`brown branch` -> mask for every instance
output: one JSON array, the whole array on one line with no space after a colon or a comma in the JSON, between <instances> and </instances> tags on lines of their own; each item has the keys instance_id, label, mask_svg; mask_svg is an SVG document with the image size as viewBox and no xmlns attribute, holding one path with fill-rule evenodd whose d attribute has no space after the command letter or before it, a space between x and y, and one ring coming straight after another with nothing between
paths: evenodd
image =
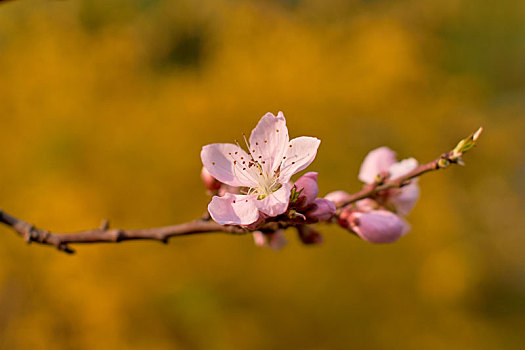
<instances>
[{"instance_id":1,"label":"brown branch","mask_svg":"<svg viewBox=\"0 0 525 350\"><path fill-rule=\"evenodd\" d=\"M452 164L462 164L461 156L474 145L482 130L481 127L477 132L472 134L469 138L461 141L454 150L443 154L438 158L426 164L422 164L410 172L398 178L390 179L383 177L379 179L379 181L374 184L365 185L361 191L351 194L349 199L337 207L341 208L356 202L362 199L369 198L382 191L394 188L400 188L409 184L411 180L424 174L433 171L445 168ZM463 143L470 141L472 142L466 145Z\"/></svg>"},{"instance_id":2,"label":"brown branch","mask_svg":"<svg viewBox=\"0 0 525 350\"><path fill-rule=\"evenodd\" d=\"M27 243L35 242L40 244L53 246L67 253L75 253L69 246L70 244L101 243L115 243L132 240L155 240L167 243L170 238L187 235L219 232L233 234L244 234L256 230L244 228L239 226L221 225L212 221L207 213L202 219L176 225L162 227L130 230L110 229L108 221L103 221L100 228L96 229L80 231L75 233L52 233L46 230L40 229L25 221L14 217L0 210L0 222L10 227L18 234L24 238ZM464 139L451 151L442 155L437 159L429 163L421 165L405 175L394 179L388 179L387 175L382 174L375 184L366 185L363 190L351 195L349 200L337 207L341 208L362 199L374 196L376 193L393 188L399 188L410 183L410 180L425 173L447 167L451 164L461 163L461 156L467 151L474 146L482 130L481 127L477 132ZM255 229L266 233L270 233L293 226L298 227L300 232L302 223L284 214L274 218L268 218L270 220Z\"/></svg>"},{"instance_id":3,"label":"brown branch","mask_svg":"<svg viewBox=\"0 0 525 350\"><path fill-rule=\"evenodd\" d=\"M35 226L25 221L16 218L0 210L0 222L10 227L17 233L24 238L27 243L35 242L40 244L51 245L62 251L69 253L74 253L74 250L69 247L69 244L86 243L115 243L132 240L156 240L165 243L172 237L196 234L220 232L234 234L243 234L249 231L236 226L223 226L212 221L202 220L198 220L181 224L163 227L131 230L113 229L109 229L109 225L107 221L103 222L100 228L72 233L52 233L46 230L36 228Z\"/></svg>"}]
</instances>

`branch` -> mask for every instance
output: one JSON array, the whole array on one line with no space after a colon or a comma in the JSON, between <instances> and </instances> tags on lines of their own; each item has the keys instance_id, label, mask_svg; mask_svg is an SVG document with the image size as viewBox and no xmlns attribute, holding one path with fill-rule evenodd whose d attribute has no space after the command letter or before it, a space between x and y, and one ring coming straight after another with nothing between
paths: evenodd
<instances>
[{"instance_id":1,"label":"branch","mask_svg":"<svg viewBox=\"0 0 525 350\"><path fill-rule=\"evenodd\" d=\"M288 214L292 212L298 217L287 216L286 213L273 218L268 218L267 221L256 227L250 228L244 228L240 226L222 225L212 221L208 215L200 220L170 226L132 230L110 229L107 221L102 222L101 228L70 233L52 233L46 230L37 228L33 225L0 210L0 222L10 227L28 243L34 242L39 244L54 246L59 250L68 253L75 253L68 245L72 244L101 243L115 243L133 240L154 240L166 243L172 237L184 236L193 234L214 233L245 234L256 230L265 233L273 233L289 227L297 227L301 235L301 226L304 222L296 220L301 216L304 221L304 215L298 214L292 209ZM380 175L374 184L366 185L363 190L351 195L349 200L337 207L343 207L362 199L372 197L379 192L394 188L400 188L410 183L411 180L425 173L447 167L451 164L462 164L461 157L464 153L474 146L482 130L481 127L477 132L460 141L454 149L431 162L420 166L403 176L390 180L387 175Z\"/></svg>"},{"instance_id":2,"label":"branch","mask_svg":"<svg viewBox=\"0 0 525 350\"><path fill-rule=\"evenodd\" d=\"M349 199L337 207L341 208L363 199L371 197L380 192L383 191L394 188L400 188L409 184L411 180L428 172L446 168L451 164L458 164L463 165L461 157L465 153L475 145L483 129L479 128L475 133L471 134L468 138L461 140L458 144L452 151L443 154L438 158L426 164L421 165L405 175L393 179L383 176L378 176L376 183L367 185L360 191L350 195Z\"/></svg>"},{"instance_id":3,"label":"branch","mask_svg":"<svg viewBox=\"0 0 525 350\"><path fill-rule=\"evenodd\" d=\"M10 227L17 233L24 238L27 243L33 242L45 245L51 245L55 247L59 250L68 253L74 253L74 250L69 247L69 244L86 243L115 243L132 240L156 240L165 243L172 237L196 234L220 232L234 234L243 234L249 231L236 226L223 226L212 221L202 220L198 220L177 225L154 228L130 230L114 229L109 229L109 225L107 221L103 222L101 227L97 229L87 230L74 233L52 233L46 230L36 228L35 226L25 221L16 218L0 210L0 222Z\"/></svg>"}]
</instances>

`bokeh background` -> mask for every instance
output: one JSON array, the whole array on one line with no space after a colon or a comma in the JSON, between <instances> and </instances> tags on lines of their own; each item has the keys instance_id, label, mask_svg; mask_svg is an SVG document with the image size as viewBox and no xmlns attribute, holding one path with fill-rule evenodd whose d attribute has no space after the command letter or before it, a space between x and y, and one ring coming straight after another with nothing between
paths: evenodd
<instances>
[{"instance_id":1,"label":"bokeh background","mask_svg":"<svg viewBox=\"0 0 525 350\"><path fill-rule=\"evenodd\" d=\"M79 246L76 256L67 256L48 247L28 246L7 228L0 227L0 349L523 349L525 317L525 136L525 2L517 0L290 0L272 1L198 0L93 0L43 1L5 1L0 4L0 207L47 230L71 231L95 227L106 217L117 227L134 228L174 224L201 216L209 200L200 181L200 147L211 142L229 142L250 131L265 112L284 110L292 136L313 135L323 139L317 159L308 169L318 171L321 194L338 189L359 190L357 174L362 159L370 149L387 144L402 158L413 156L425 162L452 148L457 141L482 125L486 128L478 147L464 158L467 164L421 178L422 197L409 218L413 231L395 244L379 246L361 241L337 227L320 227L326 239L321 247L303 247L290 230L288 247L278 252L255 247L250 236L205 235L176 239L166 246L153 242Z\"/></svg>"}]
</instances>

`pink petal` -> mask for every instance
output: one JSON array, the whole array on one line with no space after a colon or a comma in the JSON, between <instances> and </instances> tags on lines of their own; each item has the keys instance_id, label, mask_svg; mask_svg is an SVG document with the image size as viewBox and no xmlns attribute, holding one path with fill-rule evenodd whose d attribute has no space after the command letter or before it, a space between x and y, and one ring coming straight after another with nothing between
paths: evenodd
<instances>
[{"instance_id":1,"label":"pink petal","mask_svg":"<svg viewBox=\"0 0 525 350\"><path fill-rule=\"evenodd\" d=\"M288 207L291 189L291 185L287 184L283 184L280 189L270 194L266 198L259 200L255 200L255 204L260 211L265 214L271 217L274 217L284 213Z\"/></svg>"},{"instance_id":2,"label":"pink petal","mask_svg":"<svg viewBox=\"0 0 525 350\"><path fill-rule=\"evenodd\" d=\"M309 207L313 203L319 192L318 183L317 185L317 180L318 172L308 172L299 178L295 183L296 188L297 192L301 191L301 194L299 198L300 202L300 209Z\"/></svg>"},{"instance_id":3,"label":"pink petal","mask_svg":"<svg viewBox=\"0 0 525 350\"><path fill-rule=\"evenodd\" d=\"M291 140L285 151L281 169L279 181L282 183L289 181L292 175L304 169L314 161L317 151L321 141L314 137L309 137L303 136Z\"/></svg>"},{"instance_id":4,"label":"pink petal","mask_svg":"<svg viewBox=\"0 0 525 350\"><path fill-rule=\"evenodd\" d=\"M255 245L260 247L264 247L268 245L268 241L267 238L263 232L259 231L254 231L253 233L253 237Z\"/></svg>"},{"instance_id":5,"label":"pink petal","mask_svg":"<svg viewBox=\"0 0 525 350\"><path fill-rule=\"evenodd\" d=\"M201 178L207 190L212 191L216 191L220 189L222 184L222 183L215 178L207 171L205 167L202 167L201 174Z\"/></svg>"},{"instance_id":6,"label":"pink petal","mask_svg":"<svg viewBox=\"0 0 525 350\"><path fill-rule=\"evenodd\" d=\"M395 163L390 166L388 170L392 179L395 179L404 175L410 172L415 169L418 165L418 164L417 160L413 158L408 158L410 159L405 159L399 162Z\"/></svg>"},{"instance_id":7,"label":"pink petal","mask_svg":"<svg viewBox=\"0 0 525 350\"><path fill-rule=\"evenodd\" d=\"M397 213L403 216L407 216L415 205L418 199L420 194L420 190L418 184L412 179L413 182L400 189L393 195L389 199L390 203L394 204Z\"/></svg>"},{"instance_id":8,"label":"pink petal","mask_svg":"<svg viewBox=\"0 0 525 350\"><path fill-rule=\"evenodd\" d=\"M388 171L392 164L396 163L396 153L387 147L380 147L376 149L371 151L370 151L364 160L361 166L358 178L363 182L370 184L374 182L377 175L378 174L384 171Z\"/></svg>"},{"instance_id":9,"label":"pink petal","mask_svg":"<svg viewBox=\"0 0 525 350\"><path fill-rule=\"evenodd\" d=\"M357 212L353 214L353 224L351 224L351 229L361 237L362 239L372 243L390 243L394 242L406 232L406 228L405 224L401 218L391 212L384 210L374 210L366 213Z\"/></svg>"},{"instance_id":10,"label":"pink petal","mask_svg":"<svg viewBox=\"0 0 525 350\"><path fill-rule=\"evenodd\" d=\"M344 191L335 191L327 194L324 198L331 201L336 205L334 206L339 206L351 199L351 195Z\"/></svg>"},{"instance_id":11,"label":"pink petal","mask_svg":"<svg viewBox=\"0 0 525 350\"><path fill-rule=\"evenodd\" d=\"M257 125L251 134L249 141L252 155L255 160L264 161L265 163L261 164L266 172L266 173L271 174L278 168L281 163L281 160L289 141L288 131L283 113L280 111L276 117L272 113L268 113L262 117Z\"/></svg>"},{"instance_id":12,"label":"pink petal","mask_svg":"<svg viewBox=\"0 0 525 350\"><path fill-rule=\"evenodd\" d=\"M250 168L242 165L243 161L250 159L249 155L237 145L225 143L217 143L208 145L203 147L201 153L201 159L206 170L216 179L228 185L236 187L242 186L251 187L257 183L253 177L254 166Z\"/></svg>"},{"instance_id":13,"label":"pink petal","mask_svg":"<svg viewBox=\"0 0 525 350\"><path fill-rule=\"evenodd\" d=\"M213 220L222 225L248 225L256 221L259 216L259 212L255 204L255 200L254 196L238 195L227 193L222 197L214 196L208 206L208 210Z\"/></svg>"}]
</instances>

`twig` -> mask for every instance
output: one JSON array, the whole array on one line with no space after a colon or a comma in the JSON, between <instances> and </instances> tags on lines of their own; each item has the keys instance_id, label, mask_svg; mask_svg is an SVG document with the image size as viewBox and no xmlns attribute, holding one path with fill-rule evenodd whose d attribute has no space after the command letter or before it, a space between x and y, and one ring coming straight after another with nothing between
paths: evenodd
<instances>
[{"instance_id":1,"label":"twig","mask_svg":"<svg viewBox=\"0 0 525 350\"><path fill-rule=\"evenodd\" d=\"M226 226L220 225L212 221L200 220L185 223L171 226L133 230L109 229L109 223L105 220L100 228L72 233L52 233L46 230L36 228L35 226L25 221L16 218L0 210L0 222L10 227L17 233L24 238L27 243L33 242L46 245L51 245L62 251L69 253L74 253L74 250L69 247L69 244L86 243L115 243L132 240L155 240L167 243L171 237L196 234L220 232L234 234L243 234L249 231L236 226Z\"/></svg>"}]
</instances>

